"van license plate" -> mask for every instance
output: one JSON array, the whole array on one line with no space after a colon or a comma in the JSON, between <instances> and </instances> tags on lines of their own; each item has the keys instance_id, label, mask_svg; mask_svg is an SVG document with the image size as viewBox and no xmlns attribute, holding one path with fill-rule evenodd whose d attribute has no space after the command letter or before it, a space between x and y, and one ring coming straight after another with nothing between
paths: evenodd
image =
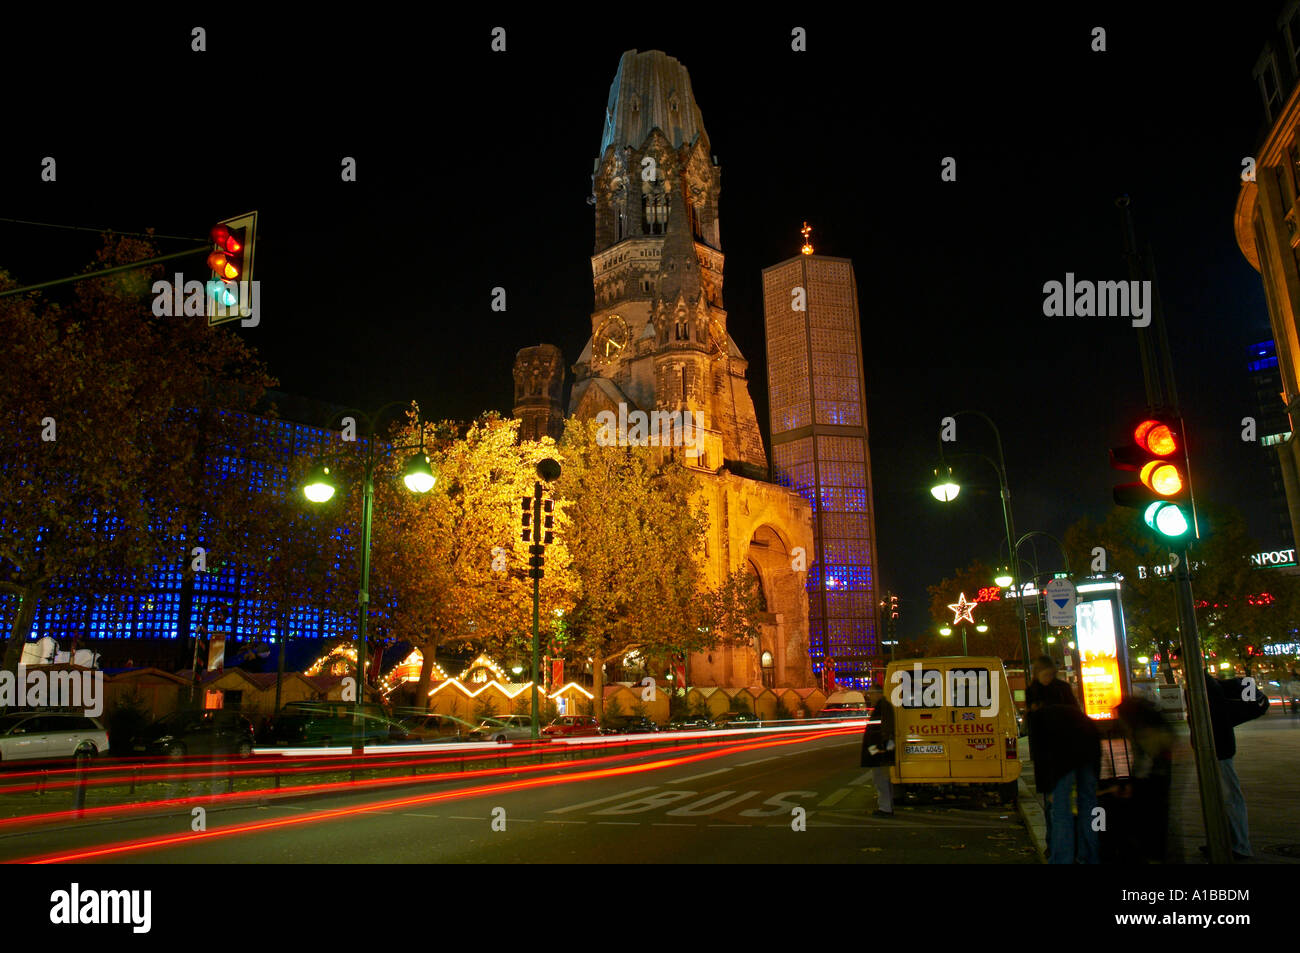
<instances>
[{"instance_id":1,"label":"van license plate","mask_svg":"<svg viewBox=\"0 0 1300 953\"><path fill-rule=\"evenodd\" d=\"M905 754L944 754L944 746L941 744L907 744L905 747Z\"/></svg>"}]
</instances>

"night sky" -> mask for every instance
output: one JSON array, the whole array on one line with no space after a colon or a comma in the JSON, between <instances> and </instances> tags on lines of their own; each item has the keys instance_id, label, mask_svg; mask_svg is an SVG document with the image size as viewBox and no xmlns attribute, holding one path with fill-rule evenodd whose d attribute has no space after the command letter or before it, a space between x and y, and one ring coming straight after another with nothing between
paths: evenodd
<instances>
[{"instance_id":1,"label":"night sky","mask_svg":"<svg viewBox=\"0 0 1300 953\"><path fill-rule=\"evenodd\" d=\"M225 27L173 13L163 19L33 22L18 48L0 167L3 217L204 238L213 221L258 208L257 278L262 282L262 325L242 330L289 392L361 407L415 397L429 416L471 418L486 409L510 412L514 352L542 341L558 344L572 364L590 332L593 210L586 202L610 84L623 50L661 49L686 64L722 176L721 226L729 330L744 354L765 440L767 421L760 269L797 254L805 218L818 253L854 260L861 304L882 587L901 593L905 636L926 626L927 585L977 557L994 563L1003 528L991 469L973 470L959 502L944 508L928 495L940 417L967 408L984 410L1001 426L1018 529L1059 533L1083 514L1103 515L1118 475L1106 458L1144 402L1135 331L1124 318L1044 318L1042 284L1055 279L1127 280L1115 196L1130 193L1141 238L1153 244L1200 498L1239 506L1266 548L1292 545L1272 536L1263 449L1240 442L1240 418L1256 413L1246 371L1246 345L1271 337L1260 279L1237 250L1231 225L1242 160L1259 142L1264 114L1251 72L1281 4L1224 5L1219 15L1151 14L1088 5L1082 13L1010 15L860 11L851 21L827 16L706 21L684 12L488 18L470 23L435 15L385 22L248 22ZM28 283L72 274L90 259L96 236L0 223L0 263ZM992 453L992 435L971 418L960 421L958 448ZM190 52L191 26L208 26L208 53ZM794 25L808 28L809 53L789 51ZM491 27L506 26L508 53L489 51ZM358 183L340 182L341 157L358 159ZM38 181L44 155L58 159L57 183ZM1107 28L1108 52L1090 52L1090 29ZM507 288L509 311L489 310L492 287ZM940 182L942 157L957 157L957 182ZM183 264L188 278L206 278L199 255Z\"/></svg>"}]
</instances>

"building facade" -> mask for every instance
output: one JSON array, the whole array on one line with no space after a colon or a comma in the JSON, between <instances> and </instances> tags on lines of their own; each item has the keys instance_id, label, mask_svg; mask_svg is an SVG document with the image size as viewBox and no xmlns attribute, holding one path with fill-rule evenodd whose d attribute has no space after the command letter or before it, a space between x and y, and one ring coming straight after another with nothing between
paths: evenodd
<instances>
[{"instance_id":1,"label":"building facade","mask_svg":"<svg viewBox=\"0 0 1300 953\"><path fill-rule=\"evenodd\" d=\"M805 555L812 552L811 511L804 498L770 481L766 454L747 382L747 362L728 333L728 315L722 297L724 259L720 239L719 206L721 171L709 142L685 66L660 51L624 52L608 96L599 154L593 166L591 203L595 211L595 242L591 261L594 296L589 339L574 365L567 414L590 420L602 413L691 414L694 434L681 445L681 459L698 477L700 498L710 517L705 553L707 582L715 586L731 572L744 568L758 579L766 609L760 620L761 635L754 645L694 654L688 662L690 683L703 686L801 686L813 684L809 658ZM552 394L562 392L562 371L543 360L537 347L521 351L516 362L516 413L528 434L544 433L558 406ZM534 367L543 368L535 384L546 400L530 399L518 389L521 378L532 386Z\"/></svg>"},{"instance_id":2,"label":"building facade","mask_svg":"<svg viewBox=\"0 0 1300 953\"><path fill-rule=\"evenodd\" d=\"M815 549L809 565L810 647L816 669L830 668L838 684L863 685L881 661L876 590L876 540L857 288L851 260L814 255L805 228L804 253L763 270L763 284L774 478L806 498L813 511Z\"/></svg>"},{"instance_id":3,"label":"building facade","mask_svg":"<svg viewBox=\"0 0 1300 953\"><path fill-rule=\"evenodd\" d=\"M1300 245L1300 2L1293 0L1284 6L1274 34L1267 42L1253 72L1262 99L1265 127L1261 140L1242 172L1242 184L1234 215L1235 234L1240 251L1261 276L1276 349L1275 356L1280 398L1288 420L1279 433L1265 433L1262 423L1257 435L1270 440L1269 452L1275 453L1286 501L1292 540L1300 539L1300 445L1294 437L1296 416L1300 409Z\"/></svg>"},{"instance_id":4,"label":"building facade","mask_svg":"<svg viewBox=\"0 0 1300 953\"><path fill-rule=\"evenodd\" d=\"M176 560L149 568L146 578L104 575L92 581L61 579L45 594L35 614L29 642L48 638L63 650L77 644L100 654L102 666L151 665L172 669L190 666L194 657L192 638L226 640L225 663L235 665L246 651L266 655L265 646L281 639L334 641L352 637L356 629L354 562L356 538L343 527L333 537L336 548L326 555L339 573L339 587L326 606L312 599L290 600L284 609L264 595L265 574L255 566L222 560L214 550L202 572L192 570L191 546L207 548L203 517L193 539L176 541ZM232 414L231 426L221 428L227 439L209 444L201 462L204 484L233 484L250 495L263 492L298 492L289 483L291 462L300 455L315 455L338 439L338 431L302 419L322 419L330 412L321 406L286 394L271 395L280 413L294 413L298 420L256 415ZM384 633L387 614L387 595L375 592L376 632ZM0 621L7 629L17 608L15 597L0 598ZM270 448L272 464L250 459L246 446Z\"/></svg>"},{"instance_id":5,"label":"building facade","mask_svg":"<svg viewBox=\"0 0 1300 953\"><path fill-rule=\"evenodd\" d=\"M1270 481L1270 522L1268 535L1264 541L1268 546L1283 549L1293 548L1294 544L1280 460L1275 448L1291 439L1292 433L1283 398L1283 387L1274 343L1270 339L1247 347L1247 368L1256 414L1258 444L1264 457Z\"/></svg>"}]
</instances>

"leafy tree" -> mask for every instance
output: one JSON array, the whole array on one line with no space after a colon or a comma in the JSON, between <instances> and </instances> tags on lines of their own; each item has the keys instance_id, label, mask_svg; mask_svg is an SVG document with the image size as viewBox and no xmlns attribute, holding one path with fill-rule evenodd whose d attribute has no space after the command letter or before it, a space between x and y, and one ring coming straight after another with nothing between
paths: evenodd
<instances>
[{"instance_id":1,"label":"leafy tree","mask_svg":"<svg viewBox=\"0 0 1300 953\"><path fill-rule=\"evenodd\" d=\"M37 294L0 298L0 336L6 341L7 372L0 377L0 439L7 451L0 473L0 591L18 597L4 652L4 669L15 670L39 602L62 591L86 600L109 586L142 589L150 566L175 562L183 553L188 521L199 511L234 511L233 500L220 501L221 490L195 477L205 441L216 439L231 417L221 412L251 410L272 380L250 350L231 331L209 328L202 317L157 317L150 306L151 281L162 269L156 266L78 282L69 304L54 303ZM150 242L107 235L91 269L143 260L156 254ZM237 530L236 521L215 521L217 534ZM0 289L18 284L6 272L0 271Z\"/></svg>"},{"instance_id":2,"label":"leafy tree","mask_svg":"<svg viewBox=\"0 0 1300 953\"><path fill-rule=\"evenodd\" d=\"M696 478L678 461L664 456L657 448L600 446L596 422L570 419L560 449L563 471L556 488L563 501L567 546L578 587L578 599L566 621L566 646L581 659L591 659L596 715L603 719L605 667L636 651L646 657L701 650L719 645L751 645L757 636L758 597L751 574L733 571L717 588L707 586L700 557L708 519L695 500Z\"/></svg>"},{"instance_id":3,"label":"leafy tree","mask_svg":"<svg viewBox=\"0 0 1300 953\"><path fill-rule=\"evenodd\" d=\"M416 698L426 698L435 649L444 644L468 646L502 657L531 654L532 581L527 578L528 546L520 537L521 498L532 497L537 461L556 454L554 441L518 442L518 421L487 414L466 428L448 422L426 426L425 443L437 481L429 494L412 494L402 486L400 477L411 451L390 454L376 479L376 514L371 573L392 594L394 631L420 647L425 657ZM567 569L563 511L555 513L555 542L548 547L545 577L540 588L540 613L548 632L557 616L572 605L575 581ZM391 434L393 445L418 445L419 434L413 417Z\"/></svg>"},{"instance_id":4,"label":"leafy tree","mask_svg":"<svg viewBox=\"0 0 1300 953\"><path fill-rule=\"evenodd\" d=\"M485 693L477 698L474 703L472 718L475 724L479 724L483 721L488 719L495 718L497 714L495 697Z\"/></svg>"}]
</instances>

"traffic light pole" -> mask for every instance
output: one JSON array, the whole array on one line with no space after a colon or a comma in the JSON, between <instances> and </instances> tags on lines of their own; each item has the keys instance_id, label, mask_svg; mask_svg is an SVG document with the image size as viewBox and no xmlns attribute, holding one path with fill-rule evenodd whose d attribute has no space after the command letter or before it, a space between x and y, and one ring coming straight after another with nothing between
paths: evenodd
<instances>
[{"instance_id":1,"label":"traffic light pole","mask_svg":"<svg viewBox=\"0 0 1300 953\"><path fill-rule=\"evenodd\" d=\"M1220 770L1210 720L1207 685L1190 581L1188 548L1184 545L1174 554L1178 564L1174 571L1176 598L1179 609L1183 664L1189 698L1189 719L1210 862L1220 864L1231 863L1230 849Z\"/></svg>"},{"instance_id":2,"label":"traffic light pole","mask_svg":"<svg viewBox=\"0 0 1300 953\"><path fill-rule=\"evenodd\" d=\"M531 736L533 741L538 741L540 737L539 726L539 697L538 686L540 675L539 629L539 617L540 581L538 574L534 573L533 580L532 656L531 717ZM535 483L533 519L533 528L540 528L542 524L542 487L540 482ZM539 549L542 535L539 531Z\"/></svg>"}]
</instances>

